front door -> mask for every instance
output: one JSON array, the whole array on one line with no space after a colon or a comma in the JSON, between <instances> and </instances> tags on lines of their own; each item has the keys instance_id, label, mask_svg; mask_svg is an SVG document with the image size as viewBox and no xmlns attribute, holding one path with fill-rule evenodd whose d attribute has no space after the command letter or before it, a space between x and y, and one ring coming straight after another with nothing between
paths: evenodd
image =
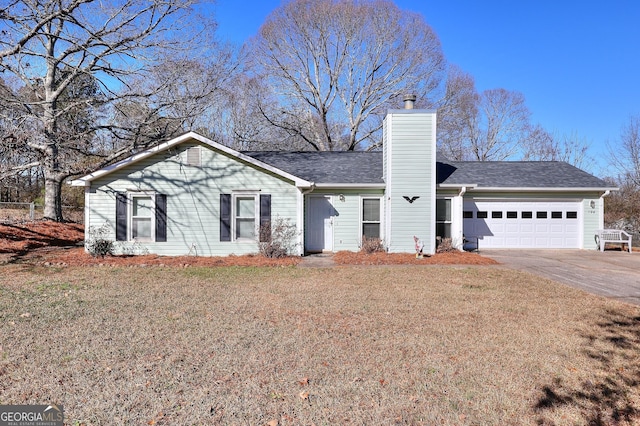
<instances>
[{"instance_id":1,"label":"front door","mask_svg":"<svg viewBox=\"0 0 640 426\"><path fill-rule=\"evenodd\" d=\"M331 196L327 195L325 196L310 196L309 199L307 216L308 216L306 247L306 252L320 252L333 250L333 222L336 212L333 206Z\"/></svg>"}]
</instances>

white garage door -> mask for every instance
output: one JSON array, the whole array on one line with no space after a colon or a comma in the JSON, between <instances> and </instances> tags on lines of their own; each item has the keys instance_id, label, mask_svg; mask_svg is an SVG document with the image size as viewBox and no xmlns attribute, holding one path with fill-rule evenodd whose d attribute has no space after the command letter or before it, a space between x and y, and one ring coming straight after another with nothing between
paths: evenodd
<instances>
[{"instance_id":1,"label":"white garage door","mask_svg":"<svg viewBox=\"0 0 640 426\"><path fill-rule=\"evenodd\" d=\"M463 224L466 239L475 243L476 237L479 248L580 248L581 202L535 201L470 201L464 201Z\"/></svg>"}]
</instances>

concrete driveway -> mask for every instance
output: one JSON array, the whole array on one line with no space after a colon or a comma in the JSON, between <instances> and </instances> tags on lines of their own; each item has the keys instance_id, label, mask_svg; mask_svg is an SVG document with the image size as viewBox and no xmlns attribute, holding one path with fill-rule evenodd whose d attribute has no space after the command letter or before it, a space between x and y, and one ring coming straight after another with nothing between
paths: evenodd
<instances>
[{"instance_id":1,"label":"concrete driveway","mask_svg":"<svg viewBox=\"0 0 640 426\"><path fill-rule=\"evenodd\" d=\"M619 251L569 250L487 250L481 250L481 255L492 258L505 266L513 269L526 271L591 293L620 300L629 303L640 305L640 253L631 253Z\"/></svg>"}]
</instances>

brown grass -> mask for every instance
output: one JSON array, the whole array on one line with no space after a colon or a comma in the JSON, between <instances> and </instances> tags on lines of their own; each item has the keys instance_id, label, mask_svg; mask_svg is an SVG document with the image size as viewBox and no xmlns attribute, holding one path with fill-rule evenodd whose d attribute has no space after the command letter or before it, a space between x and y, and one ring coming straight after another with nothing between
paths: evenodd
<instances>
[{"instance_id":1,"label":"brown grass","mask_svg":"<svg viewBox=\"0 0 640 426\"><path fill-rule=\"evenodd\" d=\"M64 405L67 424L235 424L262 425L275 420L281 425L340 424L490 425L549 424L635 424L639 423L640 309L593 296L525 274L493 267L395 266L390 267L280 268L176 268L80 267L46 268L25 264L0 266L0 404L57 403Z\"/></svg>"}]
</instances>

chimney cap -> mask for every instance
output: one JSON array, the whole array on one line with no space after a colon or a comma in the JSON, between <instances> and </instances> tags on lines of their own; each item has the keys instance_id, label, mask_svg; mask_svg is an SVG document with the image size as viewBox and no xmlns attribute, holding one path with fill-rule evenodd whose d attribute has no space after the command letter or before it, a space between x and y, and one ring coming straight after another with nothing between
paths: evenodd
<instances>
[{"instance_id":1,"label":"chimney cap","mask_svg":"<svg viewBox=\"0 0 640 426\"><path fill-rule=\"evenodd\" d=\"M404 108L407 109L413 109L414 107L414 103L416 100L416 95L414 94L408 93L410 94L405 94L403 98L404 104Z\"/></svg>"}]
</instances>

